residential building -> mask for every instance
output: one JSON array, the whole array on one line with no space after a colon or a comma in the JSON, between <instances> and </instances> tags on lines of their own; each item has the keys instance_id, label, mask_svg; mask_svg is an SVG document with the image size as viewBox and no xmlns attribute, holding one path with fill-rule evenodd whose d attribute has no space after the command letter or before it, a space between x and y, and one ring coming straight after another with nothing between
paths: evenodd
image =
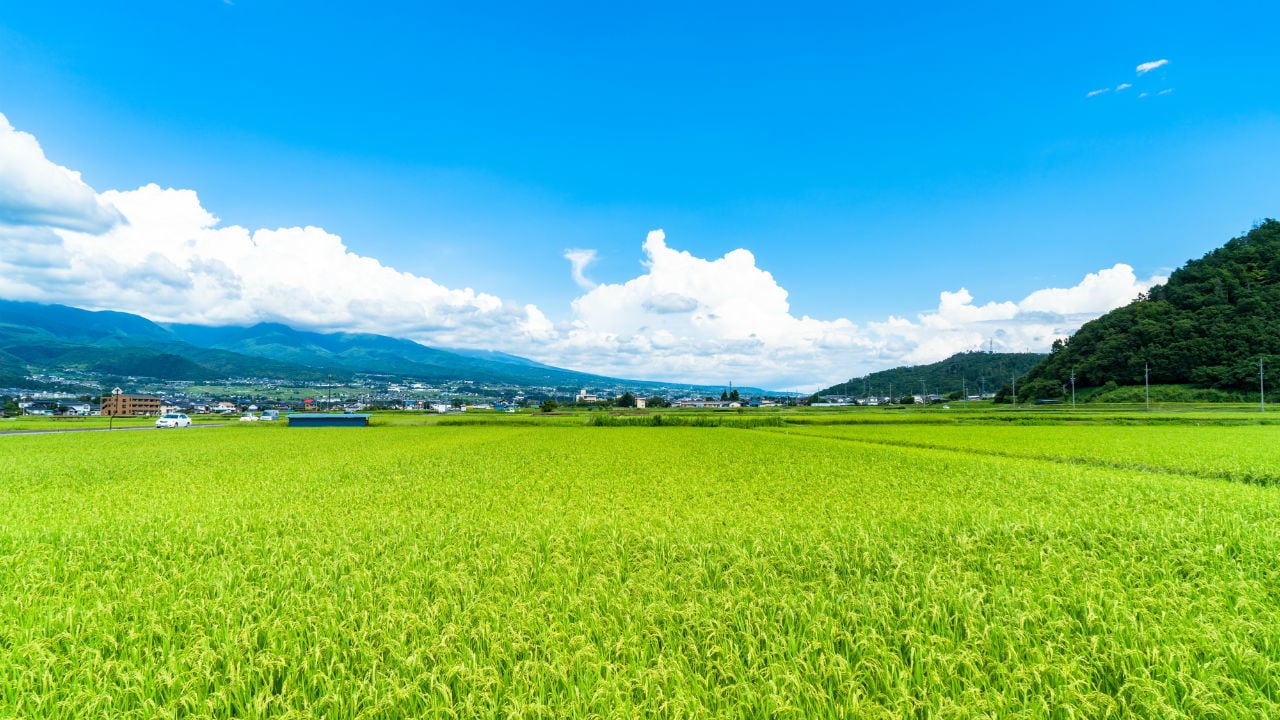
<instances>
[{"instance_id":1,"label":"residential building","mask_svg":"<svg viewBox=\"0 0 1280 720\"><path fill-rule=\"evenodd\" d=\"M118 395L112 394L102 395L101 410L101 415L109 416L159 415L161 410L161 398L122 394Z\"/></svg>"}]
</instances>

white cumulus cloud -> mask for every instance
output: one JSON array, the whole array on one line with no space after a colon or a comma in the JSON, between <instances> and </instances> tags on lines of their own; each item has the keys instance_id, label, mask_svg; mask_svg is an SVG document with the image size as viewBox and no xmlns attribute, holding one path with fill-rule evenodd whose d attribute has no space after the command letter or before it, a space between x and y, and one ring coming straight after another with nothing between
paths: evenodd
<instances>
[{"instance_id":1,"label":"white cumulus cloud","mask_svg":"<svg viewBox=\"0 0 1280 720\"><path fill-rule=\"evenodd\" d=\"M583 293L555 321L539 308L468 288L450 288L351 251L341 237L314 226L268 229L225 224L202 205L195 191L148 185L133 190L94 192L72 171L48 161L32 136L16 131L0 119L0 298L133 312L160 321L229 325L272 321L310 330L370 332L407 338L432 345L499 349L564 367L623 377L715 384L732 382L778 389L810 390L876 369L942 359L956 352L992 345L1000 351L1044 350L1088 320L1133 298L1164 278L1137 279L1131 267L1121 264L1089 274L1073 287L1039 290L1022 299L977 303L967 288L941 292L936 310L860 324L844 318L822 319L792 313L786 289L743 247L708 260L668 245L662 230L650 231L642 246L644 271L624 282L595 284L583 272L596 258L595 250L564 250Z\"/></svg>"},{"instance_id":2,"label":"white cumulus cloud","mask_svg":"<svg viewBox=\"0 0 1280 720\"><path fill-rule=\"evenodd\" d=\"M33 137L15 130L0 116L0 279L0 297L137 313L156 320L205 324L249 324L261 321L278 321L309 329L366 331L420 339L443 345L486 345L502 334L529 340L545 337L552 325L535 306L520 307L487 293L445 287L427 278L404 273L349 251L341 238L314 226L255 230L223 224L201 204L195 192L149 185L133 190L96 193L74 172L48 161Z\"/></svg>"},{"instance_id":3,"label":"white cumulus cloud","mask_svg":"<svg viewBox=\"0 0 1280 720\"><path fill-rule=\"evenodd\" d=\"M1089 274L1073 287L1040 290L1019 301L976 303L968 290L942 291L936 310L859 325L847 319L824 320L792 314L785 291L745 248L734 250L717 259L703 259L669 246L662 230L650 232L643 246L646 272L623 283L600 285L573 301L574 318L547 347L548 359L575 357L575 367L604 373L699 382L752 382L772 387L809 389L884 367L937 361L961 351L990 347L1005 351L1046 351L1054 339L1068 335L1088 320L1129 301L1165 278L1137 279L1129 265L1121 265Z\"/></svg>"},{"instance_id":4,"label":"white cumulus cloud","mask_svg":"<svg viewBox=\"0 0 1280 720\"><path fill-rule=\"evenodd\" d=\"M98 232L121 222L121 216L115 209L101 201L90 187L82 181L79 174L49 161L34 136L15 130L4 115L0 113L0 225L15 226L41 226Z\"/></svg>"}]
</instances>

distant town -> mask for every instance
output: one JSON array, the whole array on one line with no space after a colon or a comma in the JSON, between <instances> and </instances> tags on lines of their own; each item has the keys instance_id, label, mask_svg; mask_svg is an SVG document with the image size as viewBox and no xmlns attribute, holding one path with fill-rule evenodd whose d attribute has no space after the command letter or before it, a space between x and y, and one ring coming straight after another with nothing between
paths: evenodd
<instances>
[{"instance_id":1,"label":"distant town","mask_svg":"<svg viewBox=\"0 0 1280 720\"><path fill-rule=\"evenodd\" d=\"M0 411L5 415L53 416L152 415L176 412L191 414L239 414L265 411L358 412L373 410L395 410L445 413L472 410L515 411L532 409L710 407L733 408L809 404L810 398L788 395L743 397L737 390L727 386L718 396L713 393L691 394L688 387L645 387L641 393L635 386L589 387L506 385L465 380L446 383L431 383L379 375L364 375L338 382L303 382L278 378L230 377L218 382L166 381L137 377L105 377L77 371L30 376L33 387L0 387ZM128 404L113 404L113 394L139 400Z\"/></svg>"}]
</instances>

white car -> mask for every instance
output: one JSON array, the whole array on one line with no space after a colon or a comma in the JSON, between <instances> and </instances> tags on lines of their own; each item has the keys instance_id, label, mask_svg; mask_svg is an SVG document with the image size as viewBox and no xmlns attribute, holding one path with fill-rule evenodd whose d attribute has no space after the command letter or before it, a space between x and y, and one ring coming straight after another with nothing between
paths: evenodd
<instances>
[{"instance_id":1,"label":"white car","mask_svg":"<svg viewBox=\"0 0 1280 720\"><path fill-rule=\"evenodd\" d=\"M167 413L158 418L155 423L155 428L172 428L189 427L193 424L191 420L186 414L178 413Z\"/></svg>"},{"instance_id":2,"label":"white car","mask_svg":"<svg viewBox=\"0 0 1280 720\"><path fill-rule=\"evenodd\" d=\"M239 418L239 422L256 422L260 419L252 413L246 413Z\"/></svg>"}]
</instances>

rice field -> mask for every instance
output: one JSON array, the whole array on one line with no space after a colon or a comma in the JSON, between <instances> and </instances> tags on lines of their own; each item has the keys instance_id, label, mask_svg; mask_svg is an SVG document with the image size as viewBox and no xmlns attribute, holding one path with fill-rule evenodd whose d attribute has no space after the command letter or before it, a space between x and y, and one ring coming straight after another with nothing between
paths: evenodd
<instances>
[{"instance_id":1,"label":"rice field","mask_svg":"<svg viewBox=\"0 0 1280 720\"><path fill-rule=\"evenodd\" d=\"M807 434L871 444L953 450L983 455L1048 460L1063 463L1082 463L1122 469L1190 475L1271 486L1280 485L1280 428L1269 425L1159 424L1153 426L1088 424L1068 425L953 424L926 428L914 427L902 423L882 424L788 426L785 432Z\"/></svg>"},{"instance_id":2,"label":"rice field","mask_svg":"<svg viewBox=\"0 0 1280 720\"><path fill-rule=\"evenodd\" d=\"M1236 447L1254 468L1266 463L1280 427L599 427L559 421L296 430L269 425L0 437L0 717L528 717L1047 718L1280 716L1280 497L1277 488L1224 479ZM1118 449L1146 442L1168 471L1119 466L1096 443L1110 431ZM1208 473L1185 473L1181 458L1204 460ZM1168 455L1192 444L1209 452Z\"/></svg>"}]
</instances>

